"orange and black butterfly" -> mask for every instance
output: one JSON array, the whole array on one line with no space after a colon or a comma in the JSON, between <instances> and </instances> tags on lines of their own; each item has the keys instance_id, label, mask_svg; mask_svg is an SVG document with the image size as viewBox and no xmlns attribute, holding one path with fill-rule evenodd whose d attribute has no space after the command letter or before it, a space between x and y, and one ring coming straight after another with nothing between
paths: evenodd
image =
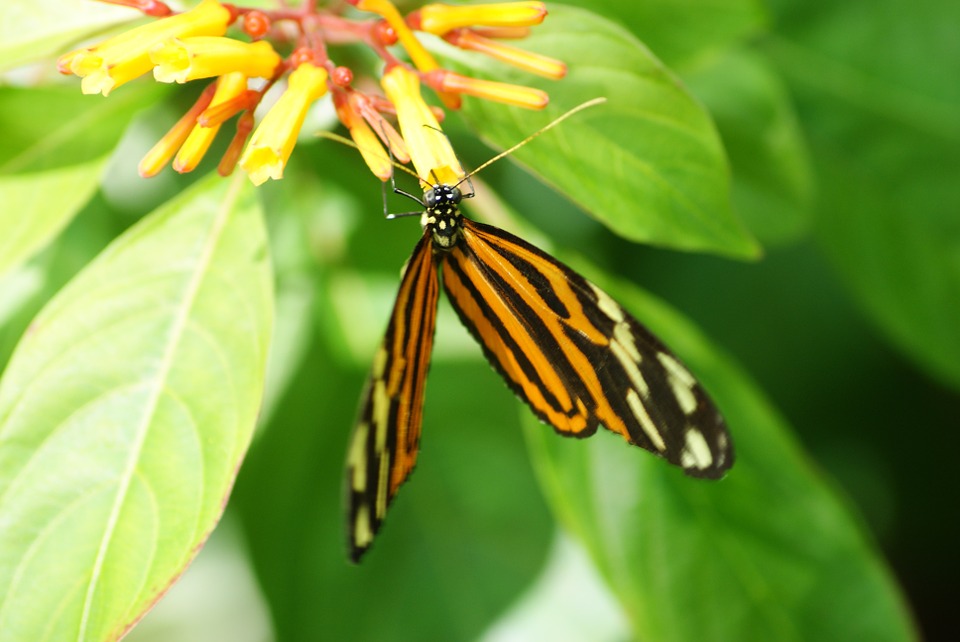
<instances>
[{"instance_id":1,"label":"orange and black butterfly","mask_svg":"<svg viewBox=\"0 0 960 642\"><path fill-rule=\"evenodd\" d=\"M733 448L724 420L699 383L677 357L605 292L549 255L506 231L465 218L458 207L464 195L457 186L436 183L424 193L423 234L405 269L394 308L362 398L359 418L349 447L347 467L348 525L351 558L357 562L372 542L396 493L415 466L420 438L425 385L430 360L441 278L447 296L460 318L506 383L540 418L564 436L587 437L595 432L599 423L632 443L655 453L694 477L719 478L733 463Z\"/></svg>"}]
</instances>

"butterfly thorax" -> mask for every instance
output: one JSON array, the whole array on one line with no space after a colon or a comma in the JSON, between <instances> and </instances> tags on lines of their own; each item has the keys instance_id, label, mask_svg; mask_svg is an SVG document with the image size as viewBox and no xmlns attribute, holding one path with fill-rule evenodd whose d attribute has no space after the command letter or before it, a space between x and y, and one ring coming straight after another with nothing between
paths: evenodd
<instances>
[{"instance_id":1,"label":"butterfly thorax","mask_svg":"<svg viewBox=\"0 0 960 642\"><path fill-rule=\"evenodd\" d=\"M460 190L454 186L441 184L433 187L424 193L424 200L425 210L421 219L421 225L430 232L435 250L447 250L453 247L461 237L462 225L462 216L459 209L459 204L462 198Z\"/></svg>"}]
</instances>

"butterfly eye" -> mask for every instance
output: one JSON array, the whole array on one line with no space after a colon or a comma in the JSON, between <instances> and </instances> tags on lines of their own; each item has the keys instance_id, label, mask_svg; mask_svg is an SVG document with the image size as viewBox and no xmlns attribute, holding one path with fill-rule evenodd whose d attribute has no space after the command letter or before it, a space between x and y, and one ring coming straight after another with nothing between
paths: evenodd
<instances>
[{"instance_id":1,"label":"butterfly eye","mask_svg":"<svg viewBox=\"0 0 960 642\"><path fill-rule=\"evenodd\" d=\"M424 194L424 201L427 208L436 206L438 200L438 196L435 189L428 189Z\"/></svg>"},{"instance_id":2,"label":"butterfly eye","mask_svg":"<svg viewBox=\"0 0 960 642\"><path fill-rule=\"evenodd\" d=\"M461 202L462 196L461 191L456 187L451 187L449 197L452 202L457 203Z\"/></svg>"}]
</instances>

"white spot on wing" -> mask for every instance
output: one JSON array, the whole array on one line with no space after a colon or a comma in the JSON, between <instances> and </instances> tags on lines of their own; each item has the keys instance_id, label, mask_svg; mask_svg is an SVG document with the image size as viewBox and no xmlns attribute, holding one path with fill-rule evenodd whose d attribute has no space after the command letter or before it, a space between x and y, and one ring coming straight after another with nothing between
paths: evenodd
<instances>
[{"instance_id":1,"label":"white spot on wing","mask_svg":"<svg viewBox=\"0 0 960 642\"><path fill-rule=\"evenodd\" d=\"M638 396L636 390L629 390L626 396L627 402L645 433L656 448L662 452L667 448L660 434Z\"/></svg>"},{"instance_id":2,"label":"white spot on wing","mask_svg":"<svg viewBox=\"0 0 960 642\"><path fill-rule=\"evenodd\" d=\"M662 352L658 352L657 357L667 372L668 382L681 409L687 415L693 414L697 407L697 401L692 389L696 382L694 378L674 357Z\"/></svg>"},{"instance_id":3,"label":"white spot on wing","mask_svg":"<svg viewBox=\"0 0 960 642\"><path fill-rule=\"evenodd\" d=\"M681 462L684 467L702 469L708 468L713 462L713 458L709 447L702 433L695 428L688 426L685 435L685 446L681 458Z\"/></svg>"},{"instance_id":4,"label":"white spot on wing","mask_svg":"<svg viewBox=\"0 0 960 642\"><path fill-rule=\"evenodd\" d=\"M354 491L362 493L365 489L366 485L367 461L365 454L367 437L369 432L369 425L365 422L361 422L356 428L350 448L348 459L349 464L352 470L351 486Z\"/></svg>"},{"instance_id":5,"label":"white spot on wing","mask_svg":"<svg viewBox=\"0 0 960 642\"><path fill-rule=\"evenodd\" d=\"M657 358L668 372L675 377L682 383L688 387L692 388L696 381L692 374L673 357L665 352L657 352Z\"/></svg>"},{"instance_id":6,"label":"white spot on wing","mask_svg":"<svg viewBox=\"0 0 960 642\"><path fill-rule=\"evenodd\" d=\"M355 545L359 547L365 547L369 545L373 538L373 534L370 523L369 507L365 504L359 507L355 519L353 536Z\"/></svg>"},{"instance_id":7,"label":"white spot on wing","mask_svg":"<svg viewBox=\"0 0 960 642\"><path fill-rule=\"evenodd\" d=\"M385 370L388 354L385 346L381 345L378 350L375 356L372 371L373 378L377 379L381 379Z\"/></svg>"},{"instance_id":8,"label":"white spot on wing","mask_svg":"<svg viewBox=\"0 0 960 642\"><path fill-rule=\"evenodd\" d=\"M632 359L637 363L642 363L642 356L635 344L633 335L628 323L624 321L617 324L614 329L614 340L622 345L627 351Z\"/></svg>"},{"instance_id":9,"label":"white spot on wing","mask_svg":"<svg viewBox=\"0 0 960 642\"><path fill-rule=\"evenodd\" d=\"M590 286L597 297L598 306L601 311L614 321L618 323L624 321L624 313L621 307L606 293L590 282Z\"/></svg>"},{"instance_id":10,"label":"white spot on wing","mask_svg":"<svg viewBox=\"0 0 960 642\"><path fill-rule=\"evenodd\" d=\"M386 454L380 459L380 464L378 482L376 504L376 515L380 520L385 516L387 504L387 495L389 480L390 456Z\"/></svg>"},{"instance_id":11,"label":"white spot on wing","mask_svg":"<svg viewBox=\"0 0 960 642\"><path fill-rule=\"evenodd\" d=\"M697 401L691 389L686 386L675 377L668 375L668 381L682 411L687 415L692 414L696 409L697 405Z\"/></svg>"},{"instance_id":12,"label":"white spot on wing","mask_svg":"<svg viewBox=\"0 0 960 642\"><path fill-rule=\"evenodd\" d=\"M629 377L632 387L641 393L644 399L649 398L650 393L649 388L641 373L637 364L631 357L629 353L619 341L614 340L610 345L610 349L620 362Z\"/></svg>"},{"instance_id":13,"label":"white spot on wing","mask_svg":"<svg viewBox=\"0 0 960 642\"><path fill-rule=\"evenodd\" d=\"M387 432L387 427L389 415L389 398L387 394L385 382L381 379L376 379L372 393L373 399L373 407L372 412L373 422L376 427L376 437L375 450L377 454L382 454L386 448Z\"/></svg>"}]
</instances>

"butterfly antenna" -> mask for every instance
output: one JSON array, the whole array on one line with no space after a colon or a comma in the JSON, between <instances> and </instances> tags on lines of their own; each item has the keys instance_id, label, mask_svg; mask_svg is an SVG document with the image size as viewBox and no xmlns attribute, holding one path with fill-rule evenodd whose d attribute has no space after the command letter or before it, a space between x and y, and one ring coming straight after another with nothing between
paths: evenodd
<instances>
[{"instance_id":1,"label":"butterfly antenna","mask_svg":"<svg viewBox=\"0 0 960 642\"><path fill-rule=\"evenodd\" d=\"M361 151L361 147L352 140L335 133L327 131L319 131L318 136L332 140ZM388 212L386 192L386 184L382 182L384 209L384 214L385 218L390 219L406 216L416 215L420 216L421 212L406 212L394 214ZM407 192L396 187L395 176L395 172L391 172L390 177L391 186L394 193L402 195L415 201L422 206L424 205L421 199ZM388 146L389 161L393 168L398 169L411 175L419 181L419 176L407 167L395 161L392 154L392 150ZM367 148L366 151L373 152L376 156L384 157L382 150L375 150Z\"/></svg>"},{"instance_id":2,"label":"butterfly antenna","mask_svg":"<svg viewBox=\"0 0 960 642\"><path fill-rule=\"evenodd\" d=\"M411 175L419 181L419 176L407 167L395 161L392 156L392 152L388 157L383 154L382 150L375 150L366 147L362 149L353 140L332 132L322 130L317 132L317 136L335 141L358 150L359 151L369 151L382 158L388 158L393 167Z\"/></svg>"},{"instance_id":3,"label":"butterfly antenna","mask_svg":"<svg viewBox=\"0 0 960 642\"><path fill-rule=\"evenodd\" d=\"M556 126L568 118L587 108L606 102L606 97L598 97L585 102L569 110L523 140L485 162L463 177L457 184L457 186L465 181L469 181L471 177L495 162L512 153L525 145L535 138Z\"/></svg>"}]
</instances>

